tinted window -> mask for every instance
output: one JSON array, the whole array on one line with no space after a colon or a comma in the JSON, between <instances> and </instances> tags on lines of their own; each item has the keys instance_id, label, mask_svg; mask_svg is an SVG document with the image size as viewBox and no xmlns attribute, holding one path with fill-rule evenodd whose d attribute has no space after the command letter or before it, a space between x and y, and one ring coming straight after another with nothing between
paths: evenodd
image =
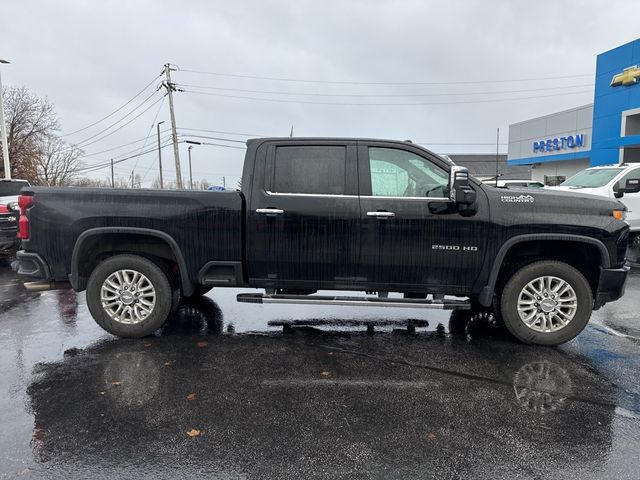
<instances>
[{"instance_id":1,"label":"tinted window","mask_svg":"<svg viewBox=\"0 0 640 480\"><path fill-rule=\"evenodd\" d=\"M341 146L288 146L276 148L272 187L272 192L283 193L332 194L344 194L345 188L346 148Z\"/></svg>"},{"instance_id":2,"label":"tinted window","mask_svg":"<svg viewBox=\"0 0 640 480\"><path fill-rule=\"evenodd\" d=\"M29 186L28 182L24 181L0 181L0 197L5 196L15 196L19 194L20 190L24 187Z\"/></svg>"},{"instance_id":3,"label":"tinted window","mask_svg":"<svg viewBox=\"0 0 640 480\"><path fill-rule=\"evenodd\" d=\"M369 161L371 176L372 195L377 196L408 197L434 197L439 198L446 197L446 190L448 183L448 174L442 169L423 158L406 151L388 148L377 148L371 147L369 151Z\"/></svg>"}]
</instances>

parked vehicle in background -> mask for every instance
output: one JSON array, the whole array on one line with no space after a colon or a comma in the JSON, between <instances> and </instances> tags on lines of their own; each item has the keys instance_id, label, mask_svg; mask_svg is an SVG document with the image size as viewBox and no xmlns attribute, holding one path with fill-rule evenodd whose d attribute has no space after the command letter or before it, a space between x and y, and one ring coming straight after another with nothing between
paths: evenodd
<instances>
[{"instance_id":1,"label":"parked vehicle in background","mask_svg":"<svg viewBox=\"0 0 640 480\"><path fill-rule=\"evenodd\" d=\"M619 199L627 208L627 220L634 241L640 236L640 164L620 164L604 166L592 167L579 172L558 186L546 188L557 190L568 191Z\"/></svg>"},{"instance_id":2,"label":"parked vehicle in background","mask_svg":"<svg viewBox=\"0 0 640 480\"><path fill-rule=\"evenodd\" d=\"M20 191L23 187L28 187L29 183L25 180L12 180L0 179L0 253L5 254L11 254L15 253L19 242L16 236L18 228L18 218L19 216L18 199Z\"/></svg>"},{"instance_id":3,"label":"parked vehicle in background","mask_svg":"<svg viewBox=\"0 0 640 480\"><path fill-rule=\"evenodd\" d=\"M511 180L497 180L497 186L495 180L491 181L483 182L488 185L492 185L501 188L512 188L516 187L527 188L544 188L544 184L541 182L530 180L509 179Z\"/></svg>"},{"instance_id":4,"label":"parked vehicle in background","mask_svg":"<svg viewBox=\"0 0 640 480\"><path fill-rule=\"evenodd\" d=\"M625 263L629 227L624 221L624 206L618 200L531 188L494 188L468 176L468 171L411 142L362 139L272 138L248 140L240 191L212 192L29 187L20 198L22 250L17 255L28 291L71 287L86 294L88 307L99 326L123 338L149 335L164 324L179 296L199 296L213 287L253 287L267 292L238 294L238 301L250 303L286 303L402 307L478 311L493 310L515 337L530 344L555 345L573 339L586 325L593 310L622 296L629 268ZM317 290L349 290L368 293L358 296L317 295Z\"/></svg>"}]
</instances>

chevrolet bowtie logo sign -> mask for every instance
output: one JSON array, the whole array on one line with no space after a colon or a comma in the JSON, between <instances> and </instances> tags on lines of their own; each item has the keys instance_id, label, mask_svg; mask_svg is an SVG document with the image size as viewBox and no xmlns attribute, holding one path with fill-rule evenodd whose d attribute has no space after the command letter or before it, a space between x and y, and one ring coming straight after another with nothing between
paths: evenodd
<instances>
[{"instance_id":1,"label":"chevrolet bowtie logo sign","mask_svg":"<svg viewBox=\"0 0 640 480\"><path fill-rule=\"evenodd\" d=\"M614 87L622 85L625 86L636 84L640 78L640 67L636 66L625 68L622 73L617 74L613 76L610 86Z\"/></svg>"}]
</instances>

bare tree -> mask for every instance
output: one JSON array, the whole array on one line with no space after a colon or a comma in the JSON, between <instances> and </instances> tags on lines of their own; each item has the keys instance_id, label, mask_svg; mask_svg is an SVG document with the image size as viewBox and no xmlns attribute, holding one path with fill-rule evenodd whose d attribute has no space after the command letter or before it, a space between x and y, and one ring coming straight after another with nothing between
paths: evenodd
<instances>
[{"instance_id":1,"label":"bare tree","mask_svg":"<svg viewBox=\"0 0 640 480\"><path fill-rule=\"evenodd\" d=\"M78 177L73 179L71 183L72 186L92 188L112 188L110 177L109 179L101 179L82 177ZM127 179L119 177L115 177L115 188L130 188L130 181Z\"/></svg>"},{"instance_id":2,"label":"bare tree","mask_svg":"<svg viewBox=\"0 0 640 480\"><path fill-rule=\"evenodd\" d=\"M59 130L59 125L53 105L45 98L40 98L24 87L10 87L3 91L5 106L5 119L8 128L7 135L7 140L12 171L12 176L37 182L37 160L50 137L54 136L55 132ZM0 161L0 170L4 176L4 164Z\"/></svg>"},{"instance_id":3,"label":"bare tree","mask_svg":"<svg viewBox=\"0 0 640 480\"><path fill-rule=\"evenodd\" d=\"M34 182L36 185L53 186L66 186L71 184L76 174L79 164L79 157L82 155L83 151L75 146L68 144L58 137L54 136L49 136L41 147L41 153L35 157L36 171Z\"/></svg>"}]
</instances>

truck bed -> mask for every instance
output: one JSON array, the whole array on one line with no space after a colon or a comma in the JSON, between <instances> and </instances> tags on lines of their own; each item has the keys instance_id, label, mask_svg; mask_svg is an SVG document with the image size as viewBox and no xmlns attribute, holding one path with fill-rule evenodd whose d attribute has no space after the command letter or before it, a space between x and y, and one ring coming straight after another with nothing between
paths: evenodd
<instances>
[{"instance_id":1,"label":"truck bed","mask_svg":"<svg viewBox=\"0 0 640 480\"><path fill-rule=\"evenodd\" d=\"M185 191L118 189L58 188L31 187L22 191L34 196L34 205L30 210L31 235L29 241L23 241L23 248L39 252L48 262L51 278L66 281L74 250L80 237L88 232L118 228L147 229L165 234L172 239L182 254L191 282L198 283L197 275L208 262L241 262L243 257L243 235L244 199L241 192ZM151 245L146 253L153 254Z\"/></svg>"}]
</instances>

